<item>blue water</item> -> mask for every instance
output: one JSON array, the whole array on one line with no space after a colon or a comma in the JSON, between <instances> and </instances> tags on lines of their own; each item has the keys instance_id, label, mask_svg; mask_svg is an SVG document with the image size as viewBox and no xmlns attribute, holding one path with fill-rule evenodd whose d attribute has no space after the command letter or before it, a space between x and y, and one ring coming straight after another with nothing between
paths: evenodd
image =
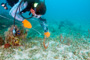
<instances>
[{"instance_id":1,"label":"blue water","mask_svg":"<svg viewBox=\"0 0 90 60\"><path fill-rule=\"evenodd\" d=\"M46 16L48 20L53 21L54 20L58 22L59 21L68 20L74 23L75 24L82 25L85 29L85 27L89 26L90 29L90 0L48 0L50 1L46 0L47 10Z\"/></svg>"},{"instance_id":2,"label":"blue water","mask_svg":"<svg viewBox=\"0 0 90 60\"><path fill-rule=\"evenodd\" d=\"M47 10L47 15L53 18L53 19L61 19L59 20L66 19L72 19L73 21L76 20L85 20L85 21L90 19L89 16L90 18L90 1L88 0L50 0L48 1L46 0ZM55 18L55 17L56 17L57 18Z\"/></svg>"}]
</instances>

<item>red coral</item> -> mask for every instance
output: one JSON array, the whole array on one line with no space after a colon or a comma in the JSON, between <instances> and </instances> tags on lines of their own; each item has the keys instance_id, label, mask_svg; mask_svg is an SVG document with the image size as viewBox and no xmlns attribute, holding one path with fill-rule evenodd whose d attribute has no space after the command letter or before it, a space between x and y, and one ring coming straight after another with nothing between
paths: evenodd
<instances>
[{"instance_id":1,"label":"red coral","mask_svg":"<svg viewBox=\"0 0 90 60\"><path fill-rule=\"evenodd\" d=\"M47 49L49 45L49 42L47 46L45 46L45 36L44 38L43 45L45 49Z\"/></svg>"},{"instance_id":2,"label":"red coral","mask_svg":"<svg viewBox=\"0 0 90 60\"><path fill-rule=\"evenodd\" d=\"M9 48L11 45L8 43L4 45L4 48Z\"/></svg>"},{"instance_id":3,"label":"red coral","mask_svg":"<svg viewBox=\"0 0 90 60\"><path fill-rule=\"evenodd\" d=\"M14 46L21 46L18 44L14 44Z\"/></svg>"}]
</instances>

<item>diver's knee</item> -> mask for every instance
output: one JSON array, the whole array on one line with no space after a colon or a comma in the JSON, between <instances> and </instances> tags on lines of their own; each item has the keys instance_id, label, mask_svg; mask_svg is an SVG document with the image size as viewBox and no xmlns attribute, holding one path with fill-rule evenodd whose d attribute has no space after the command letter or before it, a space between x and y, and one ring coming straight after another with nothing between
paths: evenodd
<instances>
[{"instance_id":1,"label":"diver's knee","mask_svg":"<svg viewBox=\"0 0 90 60\"><path fill-rule=\"evenodd\" d=\"M9 11L9 15L11 15L11 11Z\"/></svg>"},{"instance_id":2,"label":"diver's knee","mask_svg":"<svg viewBox=\"0 0 90 60\"><path fill-rule=\"evenodd\" d=\"M8 14L11 15L13 18L15 15L15 13L11 12Z\"/></svg>"},{"instance_id":3,"label":"diver's knee","mask_svg":"<svg viewBox=\"0 0 90 60\"><path fill-rule=\"evenodd\" d=\"M13 13L12 9L11 11L10 9L9 15L12 15Z\"/></svg>"}]
</instances>

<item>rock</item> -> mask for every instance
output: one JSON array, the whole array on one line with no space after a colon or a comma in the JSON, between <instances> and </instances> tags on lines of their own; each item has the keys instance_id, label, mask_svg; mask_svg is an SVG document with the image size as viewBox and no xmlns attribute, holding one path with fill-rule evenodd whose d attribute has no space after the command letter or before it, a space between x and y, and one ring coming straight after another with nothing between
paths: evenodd
<instances>
[{"instance_id":1,"label":"rock","mask_svg":"<svg viewBox=\"0 0 90 60\"><path fill-rule=\"evenodd\" d=\"M87 60L90 60L90 58L87 58Z\"/></svg>"},{"instance_id":2,"label":"rock","mask_svg":"<svg viewBox=\"0 0 90 60\"><path fill-rule=\"evenodd\" d=\"M4 40L0 37L0 46L4 44Z\"/></svg>"},{"instance_id":3,"label":"rock","mask_svg":"<svg viewBox=\"0 0 90 60\"><path fill-rule=\"evenodd\" d=\"M59 59L59 57L57 56L54 57L55 59Z\"/></svg>"},{"instance_id":4,"label":"rock","mask_svg":"<svg viewBox=\"0 0 90 60\"><path fill-rule=\"evenodd\" d=\"M90 52L88 52L88 56L90 57Z\"/></svg>"}]
</instances>

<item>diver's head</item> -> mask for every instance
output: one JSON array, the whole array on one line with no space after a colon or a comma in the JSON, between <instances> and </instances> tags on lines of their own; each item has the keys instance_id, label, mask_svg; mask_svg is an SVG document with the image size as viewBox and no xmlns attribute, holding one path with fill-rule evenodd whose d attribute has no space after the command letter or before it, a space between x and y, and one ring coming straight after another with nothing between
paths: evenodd
<instances>
[{"instance_id":1,"label":"diver's head","mask_svg":"<svg viewBox=\"0 0 90 60\"><path fill-rule=\"evenodd\" d=\"M45 3L41 2L39 3L37 4L39 5L37 5L35 13L38 15L44 15L46 12L46 7Z\"/></svg>"},{"instance_id":2,"label":"diver's head","mask_svg":"<svg viewBox=\"0 0 90 60\"><path fill-rule=\"evenodd\" d=\"M46 12L46 6L44 2L38 2L40 3L35 2L34 4L33 2L33 5L31 9L30 10L33 15L44 15Z\"/></svg>"}]
</instances>

